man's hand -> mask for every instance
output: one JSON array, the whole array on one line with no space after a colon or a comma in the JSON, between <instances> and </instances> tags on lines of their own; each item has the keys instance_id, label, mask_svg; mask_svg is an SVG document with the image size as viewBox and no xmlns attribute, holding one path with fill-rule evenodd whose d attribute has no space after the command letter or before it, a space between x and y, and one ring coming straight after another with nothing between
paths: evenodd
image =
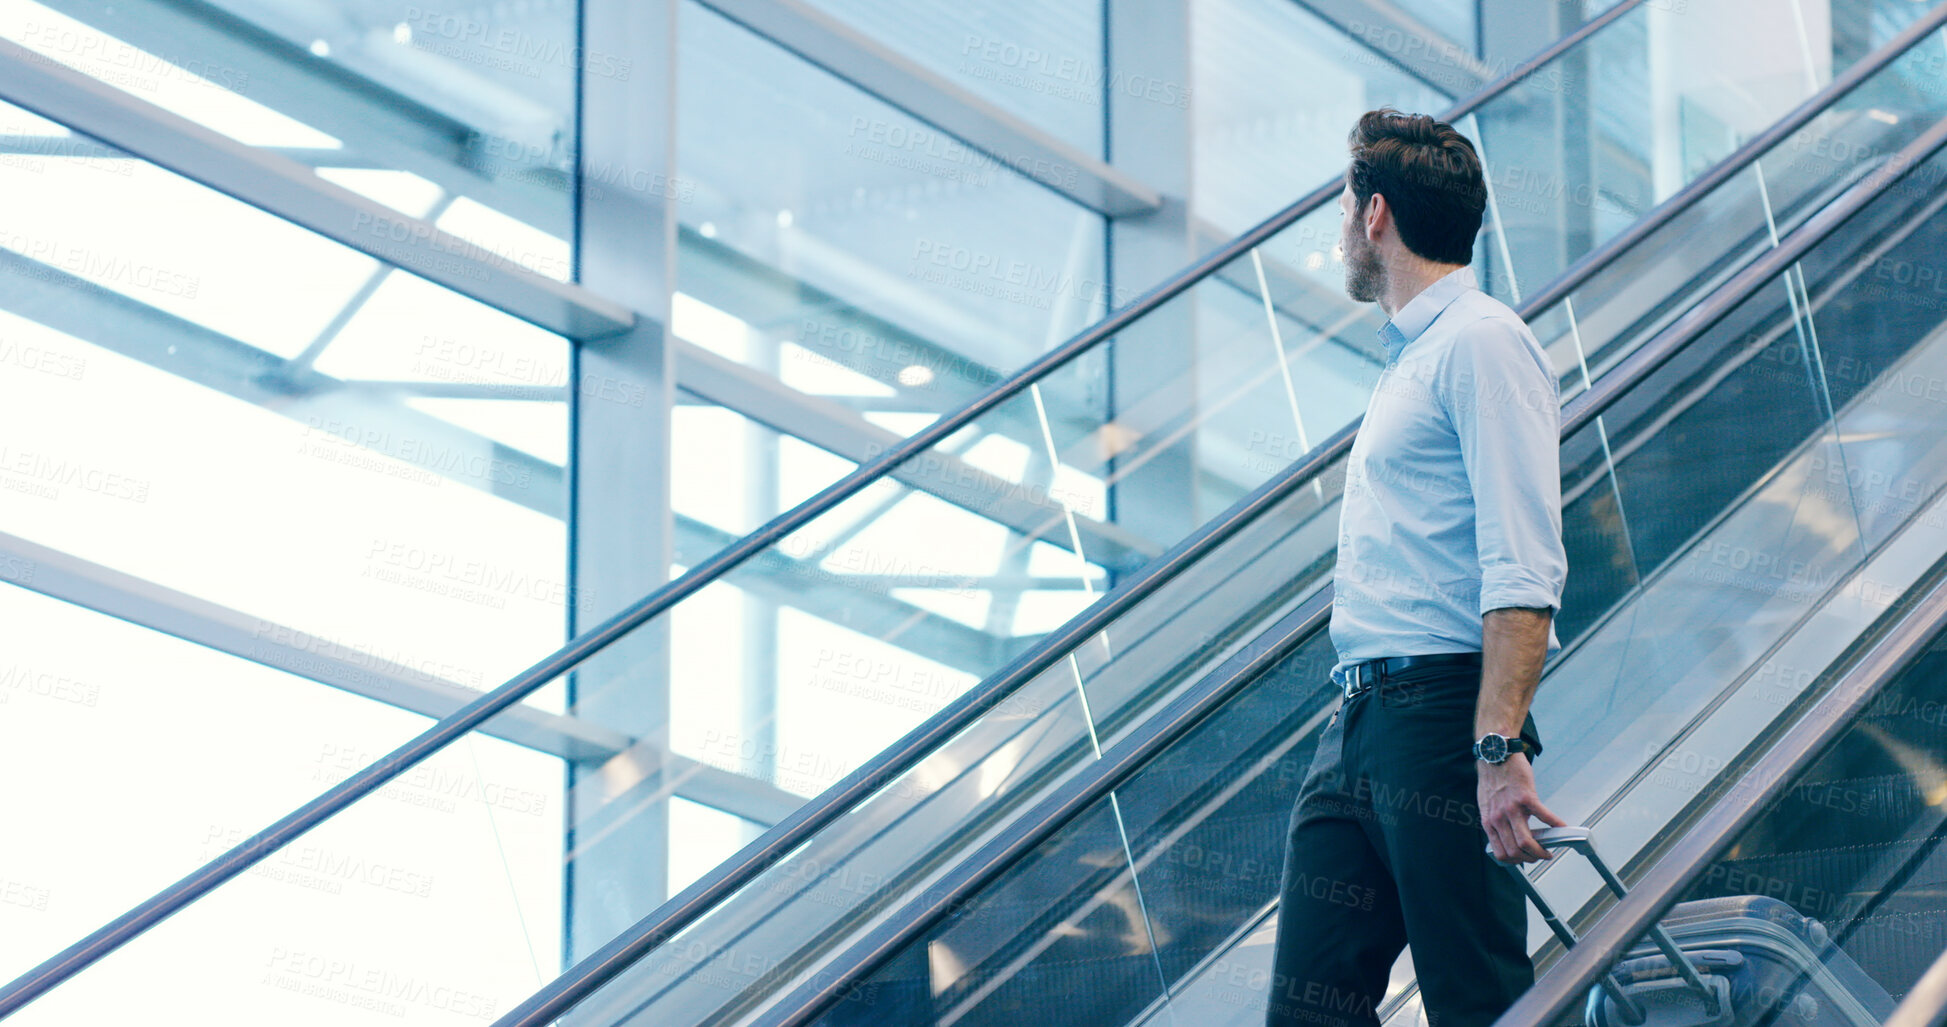
<instances>
[{"instance_id":1,"label":"man's hand","mask_svg":"<svg viewBox=\"0 0 1947 1027\"><path fill-rule=\"evenodd\" d=\"M1535 839L1528 825L1530 814L1549 826L1566 826L1564 822L1540 803L1528 757L1517 752L1498 765L1477 760L1478 779L1477 796L1482 825L1489 838L1495 858L1504 863L1527 863L1551 858L1551 854Z\"/></svg>"}]
</instances>

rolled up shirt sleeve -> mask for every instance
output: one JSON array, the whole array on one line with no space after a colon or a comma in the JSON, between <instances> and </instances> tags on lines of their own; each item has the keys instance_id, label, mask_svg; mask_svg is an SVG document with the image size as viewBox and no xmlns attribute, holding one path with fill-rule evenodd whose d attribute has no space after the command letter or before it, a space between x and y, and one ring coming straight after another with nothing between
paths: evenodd
<instances>
[{"instance_id":1,"label":"rolled up shirt sleeve","mask_svg":"<svg viewBox=\"0 0 1947 1027\"><path fill-rule=\"evenodd\" d=\"M1468 326L1456 341L1435 380L1435 391L1458 437L1462 459L1474 499L1476 544L1481 578L1480 613L1511 607L1560 609L1567 568L1561 528L1559 453L1560 409L1557 380L1539 344L1517 322L1487 317Z\"/></svg>"}]
</instances>

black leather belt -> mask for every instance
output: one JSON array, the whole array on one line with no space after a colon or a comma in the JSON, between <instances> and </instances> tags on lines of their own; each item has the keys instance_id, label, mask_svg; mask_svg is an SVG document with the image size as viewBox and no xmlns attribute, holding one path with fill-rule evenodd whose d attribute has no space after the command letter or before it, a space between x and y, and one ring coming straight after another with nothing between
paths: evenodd
<instances>
[{"instance_id":1,"label":"black leather belt","mask_svg":"<svg viewBox=\"0 0 1947 1027\"><path fill-rule=\"evenodd\" d=\"M1482 667L1482 654L1477 652L1406 656L1369 660L1347 666L1335 674L1347 700L1361 694L1386 678L1415 670L1443 667Z\"/></svg>"}]
</instances>

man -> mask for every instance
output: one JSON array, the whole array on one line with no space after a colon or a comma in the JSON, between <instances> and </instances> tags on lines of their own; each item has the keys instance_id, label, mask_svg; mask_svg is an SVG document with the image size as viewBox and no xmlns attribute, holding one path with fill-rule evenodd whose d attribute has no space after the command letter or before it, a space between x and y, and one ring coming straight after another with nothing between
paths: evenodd
<instances>
[{"instance_id":1,"label":"man","mask_svg":"<svg viewBox=\"0 0 1947 1027\"><path fill-rule=\"evenodd\" d=\"M1363 115L1350 137L1351 161L1340 201L1347 291L1355 301L1378 303L1390 318L1379 334L1387 356L1347 463L1330 634L1340 658L1332 677L1347 696L1324 733L1290 819L1268 1024L1375 1024L1392 963L1408 944L1431 1027L1489 1025L1532 982L1523 898L1509 871L1494 861L1529 862L1550 856L1534 839L1528 817L1561 826L1537 798L1530 760L1542 750L1528 709L1546 655L1560 647L1551 623L1567 573L1560 526L1557 383L1541 347L1511 308L1477 290L1469 265L1487 194L1474 145L1447 124L1386 108Z\"/></svg>"}]
</instances>

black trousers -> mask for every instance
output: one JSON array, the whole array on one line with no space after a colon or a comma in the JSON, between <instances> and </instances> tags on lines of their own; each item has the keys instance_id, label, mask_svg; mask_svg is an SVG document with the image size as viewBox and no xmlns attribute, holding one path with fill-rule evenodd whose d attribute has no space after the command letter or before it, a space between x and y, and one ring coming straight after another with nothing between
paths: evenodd
<instances>
[{"instance_id":1,"label":"black trousers","mask_svg":"<svg viewBox=\"0 0 1947 1027\"><path fill-rule=\"evenodd\" d=\"M1395 676L1346 701L1325 731L1293 809L1289 825L1267 1024L1271 1027L1375 1025L1389 970L1408 944L1430 1027L1486 1027L1534 982L1527 950L1524 897L1509 872L1489 856L1477 806L1477 772L1471 748L1480 670L1467 667L1436 667ZM1521 734L1533 747L1540 744L1531 716Z\"/></svg>"}]
</instances>

